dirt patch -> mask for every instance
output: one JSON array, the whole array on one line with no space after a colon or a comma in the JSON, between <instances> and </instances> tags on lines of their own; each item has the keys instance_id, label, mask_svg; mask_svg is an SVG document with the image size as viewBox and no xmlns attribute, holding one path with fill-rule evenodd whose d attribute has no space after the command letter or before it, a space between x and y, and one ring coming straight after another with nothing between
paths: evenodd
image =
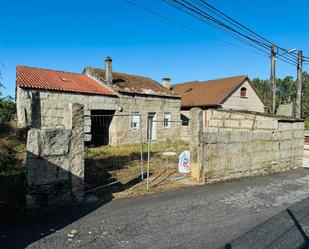
<instances>
[{"instance_id":1,"label":"dirt patch","mask_svg":"<svg viewBox=\"0 0 309 249\"><path fill-rule=\"evenodd\" d=\"M85 175L86 189L91 189L106 184L109 190L104 190L99 194L103 199L106 192L112 193L114 198L125 198L157 192L161 192L172 189L180 188L188 185L180 180L185 178L177 173L178 167L178 157L181 152L189 149L189 143L181 142L166 141L164 142L156 142L151 145L150 166L150 171L149 188L147 191L147 184L145 179L147 174L147 145L143 143L143 164L141 164L141 144L117 146L104 146L96 148L87 148L86 152ZM144 174L144 180L141 179L141 167Z\"/></svg>"},{"instance_id":2,"label":"dirt patch","mask_svg":"<svg viewBox=\"0 0 309 249\"><path fill-rule=\"evenodd\" d=\"M174 189L180 189L194 184L184 184L184 180L189 181L189 176L185 176L178 174L176 170L172 169L169 169L161 171L152 171L152 175L149 180L149 189L147 189L147 183L146 179L129 188L119 192L113 193L114 199L120 199L136 197L138 196L151 194L155 193L168 191Z\"/></svg>"}]
</instances>

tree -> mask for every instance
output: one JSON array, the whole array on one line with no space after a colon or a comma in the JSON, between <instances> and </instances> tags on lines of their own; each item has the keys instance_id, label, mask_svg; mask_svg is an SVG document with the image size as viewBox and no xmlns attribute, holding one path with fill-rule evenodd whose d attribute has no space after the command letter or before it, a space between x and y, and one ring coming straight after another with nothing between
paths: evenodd
<instances>
[{"instance_id":1,"label":"tree","mask_svg":"<svg viewBox=\"0 0 309 249\"><path fill-rule=\"evenodd\" d=\"M15 103L12 97L10 96L3 97L1 90L0 93L0 122L5 122L9 121L11 117L16 111ZM3 89L4 87L2 81L1 73L1 69L0 71L0 91L2 87Z\"/></svg>"},{"instance_id":2,"label":"tree","mask_svg":"<svg viewBox=\"0 0 309 249\"><path fill-rule=\"evenodd\" d=\"M280 104L295 103L296 99L297 87L297 81L294 80L292 76L288 76L282 79L278 78L276 82L277 89L276 94L276 108ZM271 93L269 80L265 80L258 78L254 78L252 82L259 92L263 99L266 104L266 108L270 106ZM303 74L303 93L302 100L303 116L304 118L309 117L309 75L306 71Z\"/></svg>"},{"instance_id":3,"label":"tree","mask_svg":"<svg viewBox=\"0 0 309 249\"><path fill-rule=\"evenodd\" d=\"M302 103L303 117L309 117L309 74L306 72L304 72L303 75L303 90Z\"/></svg>"},{"instance_id":4,"label":"tree","mask_svg":"<svg viewBox=\"0 0 309 249\"><path fill-rule=\"evenodd\" d=\"M265 80L258 78L256 78L252 80L253 85L254 85L260 94L265 103L267 108L269 109L270 107L270 96L271 98L270 89L270 84L269 80Z\"/></svg>"},{"instance_id":5,"label":"tree","mask_svg":"<svg viewBox=\"0 0 309 249\"><path fill-rule=\"evenodd\" d=\"M276 102L276 107L277 107L281 104L295 103L296 99L297 87L297 82L294 81L292 76L288 76L282 79L277 79L277 83Z\"/></svg>"}]
</instances>

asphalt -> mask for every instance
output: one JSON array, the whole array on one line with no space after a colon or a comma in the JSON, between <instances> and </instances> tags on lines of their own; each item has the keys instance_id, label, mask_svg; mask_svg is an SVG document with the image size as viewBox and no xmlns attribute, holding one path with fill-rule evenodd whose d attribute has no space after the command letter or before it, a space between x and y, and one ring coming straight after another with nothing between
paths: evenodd
<instances>
[{"instance_id":1,"label":"asphalt","mask_svg":"<svg viewBox=\"0 0 309 249\"><path fill-rule=\"evenodd\" d=\"M127 248L291 248L308 248L309 222L309 169L301 169L268 176L244 179L230 182L209 185L190 187L184 189L123 200L117 200L92 205L67 208L58 211L26 216L14 216L0 217L0 248Z\"/></svg>"}]
</instances>

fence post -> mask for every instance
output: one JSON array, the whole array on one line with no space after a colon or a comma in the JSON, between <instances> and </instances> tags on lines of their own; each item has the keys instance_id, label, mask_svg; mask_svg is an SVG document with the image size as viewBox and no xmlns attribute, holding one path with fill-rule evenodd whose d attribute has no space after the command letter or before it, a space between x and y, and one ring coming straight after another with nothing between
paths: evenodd
<instances>
[{"instance_id":1,"label":"fence post","mask_svg":"<svg viewBox=\"0 0 309 249\"><path fill-rule=\"evenodd\" d=\"M76 200L81 200L84 193L84 106L77 103L72 103L72 128L71 151L71 163L72 183L72 193Z\"/></svg>"},{"instance_id":2,"label":"fence post","mask_svg":"<svg viewBox=\"0 0 309 249\"><path fill-rule=\"evenodd\" d=\"M144 179L143 166L143 136L142 121L142 117L140 114L140 135L141 151L141 156L140 154L141 158L140 160L141 162L141 177L142 181Z\"/></svg>"},{"instance_id":3,"label":"fence post","mask_svg":"<svg viewBox=\"0 0 309 249\"><path fill-rule=\"evenodd\" d=\"M149 115L148 117L147 115L148 122L147 120L148 126L148 132L147 136L148 140L148 144L147 149L148 149L147 164L147 191L149 188L149 177L150 171L149 173L150 169L150 150L151 142L152 126L152 120Z\"/></svg>"},{"instance_id":4,"label":"fence post","mask_svg":"<svg viewBox=\"0 0 309 249\"><path fill-rule=\"evenodd\" d=\"M204 177L202 171L203 167L200 156L201 155L200 150L202 149L200 145L200 137L203 131L203 113L202 109L198 108L194 108L190 110L190 161L191 173L191 177L199 182L204 180Z\"/></svg>"}]
</instances>

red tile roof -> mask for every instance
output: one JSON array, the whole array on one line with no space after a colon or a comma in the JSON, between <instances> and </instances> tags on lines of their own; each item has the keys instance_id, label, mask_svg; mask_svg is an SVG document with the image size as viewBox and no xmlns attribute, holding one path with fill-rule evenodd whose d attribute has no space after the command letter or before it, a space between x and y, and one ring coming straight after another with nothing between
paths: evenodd
<instances>
[{"instance_id":1,"label":"red tile roof","mask_svg":"<svg viewBox=\"0 0 309 249\"><path fill-rule=\"evenodd\" d=\"M18 87L25 88L37 89L46 90L51 90L65 92L71 92L88 94L111 95L116 95L113 92L85 74L72 73L68 72L51 70L25 66L17 66L16 70L17 72L16 80L16 84Z\"/></svg>"},{"instance_id":2,"label":"red tile roof","mask_svg":"<svg viewBox=\"0 0 309 249\"><path fill-rule=\"evenodd\" d=\"M248 80L248 76L237 76L235 77L225 78L200 82L198 81L189 82L178 84L176 84L171 87L173 91L174 91L181 95L182 99L181 100L181 107L194 107L213 106L217 106L223 103L225 99L229 96L243 83Z\"/></svg>"},{"instance_id":3,"label":"red tile roof","mask_svg":"<svg viewBox=\"0 0 309 249\"><path fill-rule=\"evenodd\" d=\"M147 77L129 74L117 72L113 72L112 75L113 80L112 85L118 92L123 93L150 95L166 97L175 97L180 98L180 96L175 92L163 86L156 81ZM104 79L105 77L105 70L91 67L87 67L85 70L88 68L95 72L95 74Z\"/></svg>"}]
</instances>

